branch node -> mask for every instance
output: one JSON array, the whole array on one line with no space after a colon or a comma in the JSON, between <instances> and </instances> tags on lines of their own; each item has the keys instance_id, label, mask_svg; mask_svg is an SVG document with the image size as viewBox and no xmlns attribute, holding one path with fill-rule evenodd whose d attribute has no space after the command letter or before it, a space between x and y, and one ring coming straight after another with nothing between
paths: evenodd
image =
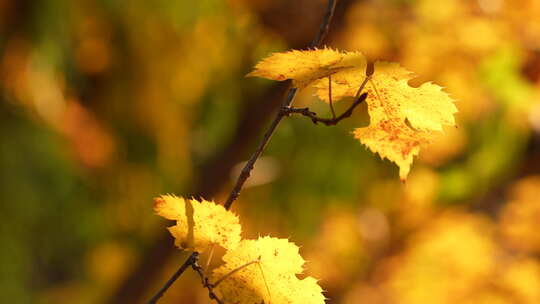
<instances>
[{"instance_id":1,"label":"branch node","mask_svg":"<svg viewBox=\"0 0 540 304\"><path fill-rule=\"evenodd\" d=\"M208 278L205 274L203 268L199 265L197 261L195 261L195 262L191 264L192 269L198 274L201 280L203 287L207 289L209 297L211 300L215 300L218 304L223 304L223 303L215 293L213 289L215 285L210 283Z\"/></svg>"},{"instance_id":2,"label":"branch node","mask_svg":"<svg viewBox=\"0 0 540 304\"><path fill-rule=\"evenodd\" d=\"M290 107L283 109L284 115L288 116L291 114L299 114L306 117L310 118L313 123L316 124L321 123L327 126L333 126L338 124L342 120L351 116L355 108L364 101L367 97L367 93L363 93L356 99L346 111L339 116L334 118L322 118L318 116L315 112L311 112L309 108L298 108Z\"/></svg>"}]
</instances>

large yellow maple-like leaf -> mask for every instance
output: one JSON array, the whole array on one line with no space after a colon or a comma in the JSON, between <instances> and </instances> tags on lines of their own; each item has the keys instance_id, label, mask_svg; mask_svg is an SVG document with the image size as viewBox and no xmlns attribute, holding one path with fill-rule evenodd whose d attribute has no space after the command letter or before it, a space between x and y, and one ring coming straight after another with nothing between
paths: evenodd
<instances>
[{"instance_id":1,"label":"large yellow maple-like leaf","mask_svg":"<svg viewBox=\"0 0 540 304\"><path fill-rule=\"evenodd\" d=\"M366 60L364 56L360 53L354 52L342 52L328 48L320 49L302 51L294 50L282 53L275 53L261 61L255 66L255 70L246 76L255 76L280 81L292 79L295 87L302 88L307 86L314 81L345 70L364 65Z\"/></svg>"},{"instance_id":2,"label":"large yellow maple-like leaf","mask_svg":"<svg viewBox=\"0 0 540 304\"><path fill-rule=\"evenodd\" d=\"M354 131L355 137L372 150L380 155L396 163L400 169L400 177L403 181L408 175L414 156L418 155L421 145L427 143L432 139L434 131L442 131L443 126L447 125L451 126L455 124L453 116L457 111L452 99L443 91L441 87L431 83L425 83L417 88L409 86L408 81L412 78L412 74L395 63L377 62L373 65L375 71L366 87L368 94L367 102L370 119L370 125L365 128L359 128ZM332 97L337 100L349 96L355 96L357 89L365 79L364 74L355 74L345 71L332 76ZM318 97L324 100L328 100L328 82L319 80L313 84L318 88Z\"/></svg>"},{"instance_id":3,"label":"large yellow maple-like leaf","mask_svg":"<svg viewBox=\"0 0 540 304\"><path fill-rule=\"evenodd\" d=\"M159 215L171 220L176 220L176 225L168 228L175 239L175 245L180 248L202 252L214 245L219 245L227 249L235 248L240 241L241 227L237 216L220 205L204 200L200 202L193 199L186 199L170 195L164 195L154 199L154 209Z\"/></svg>"},{"instance_id":4,"label":"large yellow maple-like leaf","mask_svg":"<svg viewBox=\"0 0 540 304\"><path fill-rule=\"evenodd\" d=\"M454 115L457 111L453 101L439 86L427 82L416 88L409 86L408 82L412 77L412 73L401 67L397 63L377 62L374 65L374 72L365 88L368 94L367 100L370 122L368 127L355 129L354 134L357 139L383 158L388 158L400 167L400 179L405 180L410 170L414 156L418 155L421 145L430 142L435 131L442 131L444 125L454 126ZM327 77L331 75L332 102L347 97L355 97L361 84L366 80L367 60L360 52L342 52L326 49L309 51L295 51L274 54L257 65L256 70L249 75L263 77L276 80L293 79L300 87L310 85L316 87L318 97L328 102L330 98L329 82ZM317 61L318 57L333 58L329 61ZM325 64L317 64L313 62L325 62ZM304 64L305 68L300 67Z\"/></svg>"},{"instance_id":5,"label":"large yellow maple-like leaf","mask_svg":"<svg viewBox=\"0 0 540 304\"><path fill-rule=\"evenodd\" d=\"M223 257L225 264L213 271L213 278L218 279L227 275L215 288L220 299L225 303L248 304L262 303L275 304L316 304L325 303L321 288L314 278L308 277L302 280L298 279L295 275L302 272L304 261L299 254L299 248L288 240L268 237L261 237L256 240L242 240L236 248L227 252ZM249 263L253 264L242 267Z\"/></svg>"}]
</instances>

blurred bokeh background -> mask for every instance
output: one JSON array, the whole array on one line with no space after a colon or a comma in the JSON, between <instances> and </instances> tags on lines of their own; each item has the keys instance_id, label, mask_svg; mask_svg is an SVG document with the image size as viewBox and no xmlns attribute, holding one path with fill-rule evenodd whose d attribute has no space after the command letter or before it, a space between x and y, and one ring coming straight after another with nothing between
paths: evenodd
<instances>
[{"instance_id":1,"label":"blurred bokeh background","mask_svg":"<svg viewBox=\"0 0 540 304\"><path fill-rule=\"evenodd\" d=\"M325 0L226 0L174 1L54 0L0 0L0 303L143 303L171 275L187 255L175 249L166 225L152 210L152 198L165 192L224 201L240 164L246 160L284 95L286 84L243 77L257 61L272 52L306 47L315 35L326 6ZM396 166L369 152L349 134L352 129L368 124L365 105L337 127L314 126L309 120L298 117L286 119L278 129L242 195L232 209L240 215L245 237L264 235L289 238L301 246L301 253L308 261L305 272L320 279L330 303L409 304L531 304L540 303L540 23L540 2L536 0L340 0L326 44L334 48L363 51L369 58L396 61L420 76L412 84L432 81L440 85L458 101L457 128L450 128L421 153L404 185L399 180ZM159 303L210 303L196 276L187 273L172 288ZM307 90L297 97L296 105L308 105L324 116L330 111Z\"/></svg>"}]
</instances>

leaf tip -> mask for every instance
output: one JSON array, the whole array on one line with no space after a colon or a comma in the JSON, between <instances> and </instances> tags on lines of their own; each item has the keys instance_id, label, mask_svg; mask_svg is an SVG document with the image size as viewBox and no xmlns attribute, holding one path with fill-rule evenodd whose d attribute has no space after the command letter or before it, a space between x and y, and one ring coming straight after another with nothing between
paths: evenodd
<instances>
[{"instance_id":1,"label":"leaf tip","mask_svg":"<svg viewBox=\"0 0 540 304\"><path fill-rule=\"evenodd\" d=\"M162 208L165 203L165 199L164 201L163 197L155 197L153 200L153 208L156 212L160 209Z\"/></svg>"}]
</instances>

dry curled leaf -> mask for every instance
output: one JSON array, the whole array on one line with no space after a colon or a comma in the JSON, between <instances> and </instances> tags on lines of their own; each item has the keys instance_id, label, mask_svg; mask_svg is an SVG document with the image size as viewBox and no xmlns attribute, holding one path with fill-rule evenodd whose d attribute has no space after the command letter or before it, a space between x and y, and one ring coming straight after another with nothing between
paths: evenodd
<instances>
[{"instance_id":1,"label":"dry curled leaf","mask_svg":"<svg viewBox=\"0 0 540 304\"><path fill-rule=\"evenodd\" d=\"M227 249L234 248L240 241L241 227L237 216L220 205L204 200L200 202L194 199L186 199L170 195L164 195L154 199L154 209L159 215L171 220L176 220L176 225L168 228L175 239L175 245L180 248L202 252L214 245L219 245Z\"/></svg>"}]
</instances>

